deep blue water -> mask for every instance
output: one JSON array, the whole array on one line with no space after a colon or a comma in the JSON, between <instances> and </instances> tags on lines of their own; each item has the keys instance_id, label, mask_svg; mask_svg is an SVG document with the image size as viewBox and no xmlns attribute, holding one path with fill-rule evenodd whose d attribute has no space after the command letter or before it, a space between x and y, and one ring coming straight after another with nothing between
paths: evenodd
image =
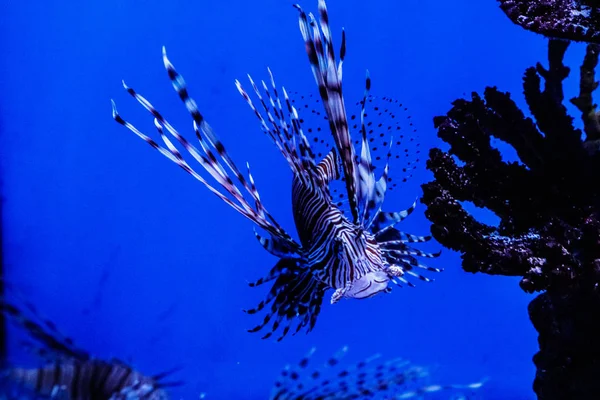
<instances>
[{"instance_id":1,"label":"deep blue water","mask_svg":"<svg viewBox=\"0 0 600 400\"><path fill-rule=\"evenodd\" d=\"M151 374L182 363L184 370L176 376L188 384L173 391L174 398L194 399L203 391L212 399L265 399L283 364L296 361L313 345L323 358L344 345L350 345L349 360L357 361L374 353L405 357L419 364L437 366L437 382L473 382L485 376L492 378L480 392L484 399L531 399L534 370L531 358L537 348L536 335L527 317L527 304L533 297L520 291L517 279L468 274L462 271L458 255L448 250L429 264L447 269L433 282L364 301L347 301L325 306L314 331L278 342L260 340L260 335L245 332L264 316L247 316L240 311L262 300L267 288L251 289L245 283L264 274L276 261L255 242L251 223L230 209L200 184L111 119L110 98L116 99L120 112L148 132L155 133L151 119L122 89L121 78L145 95L184 132L193 134L188 115L171 87L161 63L161 46L165 45L174 64L185 77L200 108L238 163L249 160L265 205L288 230L294 232L290 201L290 173L283 158L266 138L232 82L250 73L258 79L266 78L269 65L280 83L292 91L312 91L314 85L291 2L276 0L212 2L137 0L104 2L4 2L0 25L4 48L0 64L4 258L7 278L23 287L34 303L77 343L100 357L116 356L130 361L138 368ZM392 96L407 104L420 131L422 147L443 146L434 133L432 116L445 114L453 100L491 84L511 93L525 110L520 81L525 68L546 59L546 40L511 24L493 1L454 1L328 0L336 43L343 25L348 35L348 52L344 68L345 92L352 100L361 97L366 67L373 77L373 94ZM419 174L389 200L402 210L420 194L419 184L431 178L422 166ZM416 234L429 233L422 204L401 228ZM578 66L583 46L573 45L567 53L566 65ZM564 87L568 96L577 92L577 67ZM316 0L303 1L304 9L316 11ZM434 243L420 248L436 251L442 247ZM482 221L493 222L493 216L481 213ZM19 352L12 335L11 351Z\"/></svg>"}]
</instances>

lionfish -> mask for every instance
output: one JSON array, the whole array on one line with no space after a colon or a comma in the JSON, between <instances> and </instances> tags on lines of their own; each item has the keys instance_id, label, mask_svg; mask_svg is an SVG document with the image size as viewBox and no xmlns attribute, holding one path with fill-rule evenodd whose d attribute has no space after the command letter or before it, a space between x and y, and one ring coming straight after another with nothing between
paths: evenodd
<instances>
[{"instance_id":1,"label":"lionfish","mask_svg":"<svg viewBox=\"0 0 600 400\"><path fill-rule=\"evenodd\" d=\"M425 383L430 376L430 372L427 368L416 365L402 358L398 358L382 362L376 362L381 356L377 354L348 367L340 369L340 358L346 354L348 348L344 347L326 361L322 367L309 370L309 364L315 348L311 349L307 355L295 366L286 366L275 383L271 393L270 400L340 400L363 399L402 399L425 398L426 395L445 391L449 391L465 399L470 398L465 394L456 391L468 391L473 393L484 384L485 379L479 382L461 385L456 384L442 385Z\"/></svg>"},{"instance_id":2,"label":"lionfish","mask_svg":"<svg viewBox=\"0 0 600 400\"><path fill-rule=\"evenodd\" d=\"M391 291L389 283L413 285L406 277L410 276L426 281L432 281L414 271L420 269L437 272L442 270L422 265L416 257L437 257L439 253L427 253L411 247L411 243L428 241L431 236L417 236L399 231L394 227L415 209L416 201L408 209L397 212L384 212L381 207L385 198L391 150L387 154L387 160L381 176L376 180L365 124L365 108L372 80L367 73L365 94L361 104L361 150L358 156L351 138L342 90L342 66L346 51L346 39L343 31L339 62L336 62L325 0L319 0L320 24L297 4L300 28L335 146L323 158L318 160L302 127L302 120L284 87L281 97L269 68L269 84L261 81L262 91L249 75L250 84L258 100L257 106L237 79L237 88L258 119L263 131L272 141L286 160L292 172L292 197L293 215L299 241L291 237L266 209L260 197L248 164L246 177L230 156L222 142L205 119L190 96L186 83L170 61L163 46L163 62L173 87L191 115L199 149L177 131L149 101L123 82L124 87L154 118L154 123L164 147L121 117L112 101L114 119L202 183L212 192L267 233L268 237L255 233L261 246L280 259L267 275L250 284L254 287L270 281L275 281L265 299L246 313L255 314L271 304L262 323L248 331L257 333L273 320L271 329L263 338L269 338L278 328L283 328L279 341L291 330L295 333L305 328L308 334L313 328L320 311L325 291L333 289L331 304L345 298L363 299ZM169 136L173 137L210 176L223 188L224 193L216 188L190 166ZM331 195L330 184L343 181L349 208L347 212Z\"/></svg>"},{"instance_id":3,"label":"lionfish","mask_svg":"<svg viewBox=\"0 0 600 400\"><path fill-rule=\"evenodd\" d=\"M42 365L36 368L9 366L0 370L0 387L3 393L10 394L15 398L55 398L61 400L166 400L170 398L164 388L181 384L181 382L167 382L163 379L175 370L166 371L152 376L145 375L118 359L104 360L92 357L90 353L75 346L72 339L61 334L52 321L41 317L34 306L30 302L22 301L24 306L19 308L4 298L0 298L0 312L23 329L30 339L24 342L30 350L43 361Z\"/></svg>"}]
</instances>

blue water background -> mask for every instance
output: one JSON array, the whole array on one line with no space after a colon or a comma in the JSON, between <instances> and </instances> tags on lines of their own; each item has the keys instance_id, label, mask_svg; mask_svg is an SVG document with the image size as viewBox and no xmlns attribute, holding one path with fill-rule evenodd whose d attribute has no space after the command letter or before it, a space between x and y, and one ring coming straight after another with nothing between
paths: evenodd
<instances>
[{"instance_id":1,"label":"blue water background","mask_svg":"<svg viewBox=\"0 0 600 400\"><path fill-rule=\"evenodd\" d=\"M211 2L136 0L103 2L4 2L0 25L4 51L0 62L1 132L4 250L6 272L56 324L82 347L101 357L119 357L150 374L181 364L186 368L176 376L188 384L172 394L191 400L204 391L213 399L265 399L282 366L297 360L313 345L323 358L344 345L350 345L349 362L380 352L389 358L401 356L423 365L437 365L436 382L472 382L488 375L491 379L482 393L486 399L532 399L531 384L535 372L531 359L537 348L536 334L528 319L527 304L533 297L520 291L517 279L464 273L458 255L448 250L429 264L447 269L431 284L420 283L416 289L396 289L391 295L325 306L314 331L275 343L245 331L262 320L263 315L250 317L240 311L261 301L267 288L251 289L245 284L266 272L276 261L255 242L251 223L230 209L200 184L111 119L110 99L115 98L122 114L149 133L155 133L151 117L121 88L121 78L146 96L184 132L191 133L191 121L169 83L161 62L161 46L165 45L174 64L186 78L199 107L241 166L248 159L265 205L290 232L294 232L290 203L290 173L280 154L266 138L232 83L249 73L265 79L268 65L288 90L315 91L292 3L278 0ZM343 25L349 38L344 77L347 98L358 99L363 91L365 68L372 72L373 94L397 97L410 108L424 148L441 145L432 126L432 116L445 114L453 100L491 84L513 93L513 97L525 110L520 79L525 68L546 59L546 40L513 25L492 1L384 1L328 0L336 44ZM418 185L432 177L424 170L387 201L387 208L404 209L421 193ZM565 60L574 69L566 85L567 96L575 95L583 45L573 45ZM415 234L429 233L422 204L401 228ZM485 222L495 223L494 216L475 210ZM303 2L304 9L316 11L316 0ZM15 336L11 336L11 352L19 353ZM420 248L437 251L441 246L434 244Z\"/></svg>"}]
</instances>

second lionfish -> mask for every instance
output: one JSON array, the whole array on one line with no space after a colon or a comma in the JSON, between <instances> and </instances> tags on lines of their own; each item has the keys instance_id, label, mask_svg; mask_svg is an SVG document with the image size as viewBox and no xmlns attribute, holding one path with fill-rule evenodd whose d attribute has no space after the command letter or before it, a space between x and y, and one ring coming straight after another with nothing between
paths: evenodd
<instances>
[{"instance_id":1,"label":"second lionfish","mask_svg":"<svg viewBox=\"0 0 600 400\"><path fill-rule=\"evenodd\" d=\"M340 362L349 348L344 347L319 367L310 367L311 360L316 348L311 349L297 364L292 366L288 365L284 368L272 389L270 400L343 400L366 399L425 399L440 392L453 393L452 399L456 400L461 399L465 400L474 398L475 392L483 386L487 378L480 381L468 384L432 384L428 381L430 377L430 369L413 364L407 360L400 358L379 362L380 355L376 354L353 365L347 365L343 366Z\"/></svg>"},{"instance_id":2,"label":"second lionfish","mask_svg":"<svg viewBox=\"0 0 600 400\"><path fill-rule=\"evenodd\" d=\"M118 359L102 359L94 357L87 351L74 345L73 340L60 333L53 321L41 317L35 306L22 298L17 304L0 296L0 313L16 325L24 330L27 338L23 343L41 364L35 367L29 367L13 365L2 365L0 369L0 393L11 399L102 400L166 400L170 398L165 388L182 384L182 382L168 382L163 379L175 371L175 369L152 375L146 375L135 369L127 363Z\"/></svg>"},{"instance_id":3,"label":"second lionfish","mask_svg":"<svg viewBox=\"0 0 600 400\"><path fill-rule=\"evenodd\" d=\"M257 234L260 245L280 259L268 274L250 285L256 286L270 281L274 282L266 298L247 313L254 314L270 305L262 323L249 331L260 331L272 321L271 329L263 338L269 338L278 328L282 329L279 341L289 332L309 331L314 327L326 290L333 289L331 304L343 298L362 299L390 291L389 282L414 286L406 278L410 276L426 281L431 281L414 270L441 271L421 264L416 257L436 257L440 253L432 254L410 247L410 243L427 241L431 238L401 232L394 227L412 212L416 204L401 212L386 212L382 210L388 179L390 151L380 177L376 178L365 123L365 109L371 82L367 73L365 96L361 102L360 153L354 148L342 92L342 65L346 50L346 41L343 33L339 62L336 61L325 0L319 0L320 24L298 5L300 29L335 146L321 159L317 159L302 126L302 120L284 88L279 92L269 69L269 83L261 82L262 89L249 77L251 86L258 100L257 106L237 80L236 86L259 120L263 131L273 142L286 160L292 172L292 198L293 214L299 241L286 232L263 205L249 167L246 176L242 173L191 98L183 78L176 70L163 49L163 62L175 90L191 115L199 148L192 144L174 128L150 102L124 83L126 91L153 115L156 128L163 142L162 146L119 115L113 101L113 118L126 127L199 181L229 205L268 233L268 237ZM173 137L224 191L219 190L193 169L169 137ZM349 207L348 213L331 197L330 185L336 182L343 182Z\"/></svg>"}]
</instances>

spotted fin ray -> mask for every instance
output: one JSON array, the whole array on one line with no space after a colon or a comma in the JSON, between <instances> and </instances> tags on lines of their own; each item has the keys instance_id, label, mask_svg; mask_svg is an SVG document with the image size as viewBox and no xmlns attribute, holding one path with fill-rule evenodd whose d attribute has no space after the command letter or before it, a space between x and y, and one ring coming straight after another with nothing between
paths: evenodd
<instances>
[{"instance_id":1,"label":"spotted fin ray","mask_svg":"<svg viewBox=\"0 0 600 400\"><path fill-rule=\"evenodd\" d=\"M271 235L285 241L289 247L296 249L300 247L286 231L281 227L264 207L256 190L254 184L250 184L230 157L223 144L198 109L195 102L190 96L184 80L167 57L165 49L163 47L163 62L174 89L184 103L193 120L193 128L200 146L201 151L193 145L174 128L151 103L132 88L123 83L124 88L133 97L153 116L156 128L166 147L163 147L120 116L112 100L114 120L127 128L147 143L202 183L213 193L241 214L252 221ZM181 145L208 174L212 176L231 198L214 187L191 167L180 152L166 135L165 130ZM231 171L241 188L234 183L227 170ZM249 194L250 200L242 193L241 189L245 190Z\"/></svg>"},{"instance_id":2,"label":"spotted fin ray","mask_svg":"<svg viewBox=\"0 0 600 400\"><path fill-rule=\"evenodd\" d=\"M263 131L273 142L287 161L295 176L306 181L306 176L315 170L315 158L308 141L302 129L301 122L297 111L290 100L285 88L282 88L285 106L285 112L278 92L272 72L268 69L270 80L270 91L265 81L261 81L262 92L249 74L248 79L261 106L261 111L255 106L252 100L240 82L236 80L236 87L242 96L259 120Z\"/></svg>"},{"instance_id":3,"label":"spotted fin ray","mask_svg":"<svg viewBox=\"0 0 600 400\"><path fill-rule=\"evenodd\" d=\"M252 287L258 286L270 281L275 280L266 298L255 307L244 311L249 314L255 314L262 310L269 305L272 305L263 320L259 325L249 330L249 332L257 332L271 323L271 330L261 338L267 339L281 328L281 333L276 341L280 341L290 332L295 335L304 327L309 333L314 326L321 309L322 302L327 286L317 280L309 270L300 266L297 260L283 258L275 265L267 275L248 285ZM293 321L297 321L296 327L292 327Z\"/></svg>"},{"instance_id":4,"label":"spotted fin ray","mask_svg":"<svg viewBox=\"0 0 600 400\"><path fill-rule=\"evenodd\" d=\"M385 361L381 361L381 356L377 354L355 364L347 366L342 365L342 358L346 355L348 348L344 347L326 361L321 368L313 368L309 367L316 348L311 349L296 365L285 367L276 381L272 390L270 400L339 400L362 399L402 399L421 398L426 395L443 391L464 390L477 390L484 384L485 380L471 384L461 385L452 384L448 385L426 384L430 376L430 369L413 364L407 360L400 358Z\"/></svg>"},{"instance_id":5,"label":"spotted fin ray","mask_svg":"<svg viewBox=\"0 0 600 400\"><path fill-rule=\"evenodd\" d=\"M365 227L371 227L386 197L398 190L401 185L411 179L415 170L421 165L421 153L418 132L406 107L400 101L387 97L379 97L368 94L365 103L364 98L354 104L359 109L349 116L351 132L361 138L354 141L354 146L361 146L361 158L364 140L363 135L363 125L370 151L372 170L377 179L369 204L369 217L365 221ZM328 117L321 112L321 100L315 96L294 92L294 104L300 111L307 136L317 159L321 158L334 148L335 146L328 134ZM350 215L344 182L338 180L330 182L330 194L336 203L346 214ZM360 118L362 122L356 122Z\"/></svg>"}]
</instances>

